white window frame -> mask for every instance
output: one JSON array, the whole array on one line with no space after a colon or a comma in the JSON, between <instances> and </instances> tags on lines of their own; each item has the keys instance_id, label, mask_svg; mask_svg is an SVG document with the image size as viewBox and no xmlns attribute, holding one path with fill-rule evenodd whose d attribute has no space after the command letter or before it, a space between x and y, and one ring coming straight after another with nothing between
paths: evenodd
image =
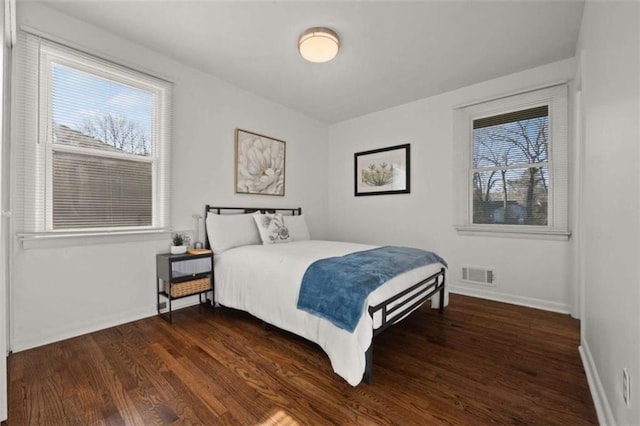
<instances>
[{"instance_id":1,"label":"white window frame","mask_svg":"<svg viewBox=\"0 0 640 426\"><path fill-rule=\"evenodd\" d=\"M454 226L460 235L473 235L530 238L557 239L567 239L570 235L568 228L568 135L568 89L566 83L543 88L458 107L454 112L454 183L455 221ZM547 225L537 225L473 224L473 124L474 120L547 105L549 109L549 149L547 161L550 181L548 199Z\"/></svg>"},{"instance_id":2,"label":"white window frame","mask_svg":"<svg viewBox=\"0 0 640 426\"><path fill-rule=\"evenodd\" d=\"M109 237L134 234L150 236L155 233L166 234L169 230L169 156L171 105L171 83L156 77L30 34L24 34L40 46L37 50L26 51L26 55L38 55L21 58L22 63L38 64L29 72L36 73L37 89L18 94L18 96L37 97L37 107L26 120L37 125L37 131L33 133L27 130L25 142L36 147L24 150L32 168L30 179L33 183L22 187L22 194L18 196L24 215L17 233L24 246L39 246L41 241L63 238L66 242L85 237ZM51 92L52 86L52 73L54 64L58 64L130 87L150 92L154 98L153 118L151 133L151 156L145 156L81 147L69 146L53 143L53 113ZM152 164L152 220L150 225L139 226L103 227L53 229L53 152L63 152L128 160Z\"/></svg>"}]
</instances>

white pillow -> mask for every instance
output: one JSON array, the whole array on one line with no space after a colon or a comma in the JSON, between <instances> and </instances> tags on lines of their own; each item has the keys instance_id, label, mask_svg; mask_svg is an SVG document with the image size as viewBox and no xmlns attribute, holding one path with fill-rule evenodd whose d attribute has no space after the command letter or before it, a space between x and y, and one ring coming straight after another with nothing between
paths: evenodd
<instances>
[{"instance_id":1,"label":"white pillow","mask_svg":"<svg viewBox=\"0 0 640 426\"><path fill-rule=\"evenodd\" d=\"M304 215L298 215L296 216L284 216L284 223L288 230L292 240L295 241L299 241L310 240L310 235L306 221Z\"/></svg>"},{"instance_id":2,"label":"white pillow","mask_svg":"<svg viewBox=\"0 0 640 426\"><path fill-rule=\"evenodd\" d=\"M279 212L274 214L254 214L253 217L257 226L263 244L267 244L282 243L291 241L288 229L284 224L283 217Z\"/></svg>"},{"instance_id":3,"label":"white pillow","mask_svg":"<svg viewBox=\"0 0 640 426\"><path fill-rule=\"evenodd\" d=\"M260 236L252 214L220 214L208 213L206 220L207 232L210 246L214 253L221 253L232 248L247 245L256 245L261 243Z\"/></svg>"}]
</instances>

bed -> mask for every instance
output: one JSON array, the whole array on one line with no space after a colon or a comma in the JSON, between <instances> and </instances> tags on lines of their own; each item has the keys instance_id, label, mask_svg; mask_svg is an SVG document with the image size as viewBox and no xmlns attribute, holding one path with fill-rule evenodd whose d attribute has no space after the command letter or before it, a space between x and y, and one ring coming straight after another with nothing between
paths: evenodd
<instances>
[{"instance_id":1,"label":"bed","mask_svg":"<svg viewBox=\"0 0 640 426\"><path fill-rule=\"evenodd\" d=\"M373 344L374 337L418 308L428 299L432 299L432 307L442 311L449 300L445 287L446 262L437 256L432 263L408 270L387 280L368 295L362 305L362 314L355 317L351 327L340 324L300 305L309 271L326 259L335 258L342 259L374 253L381 247L361 244L329 241L311 240L301 208L256 208L216 207L207 205L205 213L206 247L214 250L214 304L248 312L265 323L293 333L318 344L328 356L335 372L354 387L362 381L372 384ZM282 220L280 233L286 233L286 244L262 242L262 236L258 235L253 216L262 214Z\"/></svg>"}]
</instances>

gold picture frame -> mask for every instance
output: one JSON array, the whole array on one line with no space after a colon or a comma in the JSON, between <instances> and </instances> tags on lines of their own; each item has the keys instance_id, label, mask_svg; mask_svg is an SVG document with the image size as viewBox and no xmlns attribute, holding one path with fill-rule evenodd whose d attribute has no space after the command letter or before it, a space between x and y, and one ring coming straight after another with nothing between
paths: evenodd
<instances>
[{"instance_id":1,"label":"gold picture frame","mask_svg":"<svg viewBox=\"0 0 640 426\"><path fill-rule=\"evenodd\" d=\"M235 194L251 194L285 196L286 145L285 141L241 129L235 129Z\"/></svg>"}]
</instances>

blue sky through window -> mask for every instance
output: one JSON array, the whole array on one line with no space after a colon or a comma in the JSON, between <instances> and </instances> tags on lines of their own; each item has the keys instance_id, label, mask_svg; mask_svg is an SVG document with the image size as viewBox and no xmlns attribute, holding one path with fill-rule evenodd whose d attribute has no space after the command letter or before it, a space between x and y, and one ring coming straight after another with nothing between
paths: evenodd
<instances>
[{"instance_id":1,"label":"blue sky through window","mask_svg":"<svg viewBox=\"0 0 640 426\"><path fill-rule=\"evenodd\" d=\"M139 131L136 137L144 147L149 154L151 150L152 123L154 95L149 92L132 87L58 64L54 64L52 74L53 82L52 99L53 119L56 125L65 125L71 128L89 134L83 129L90 123L95 122L108 115L122 119L131 124ZM121 147L124 151L139 154L142 148L131 148ZM114 145L110 141L102 141Z\"/></svg>"}]
</instances>

